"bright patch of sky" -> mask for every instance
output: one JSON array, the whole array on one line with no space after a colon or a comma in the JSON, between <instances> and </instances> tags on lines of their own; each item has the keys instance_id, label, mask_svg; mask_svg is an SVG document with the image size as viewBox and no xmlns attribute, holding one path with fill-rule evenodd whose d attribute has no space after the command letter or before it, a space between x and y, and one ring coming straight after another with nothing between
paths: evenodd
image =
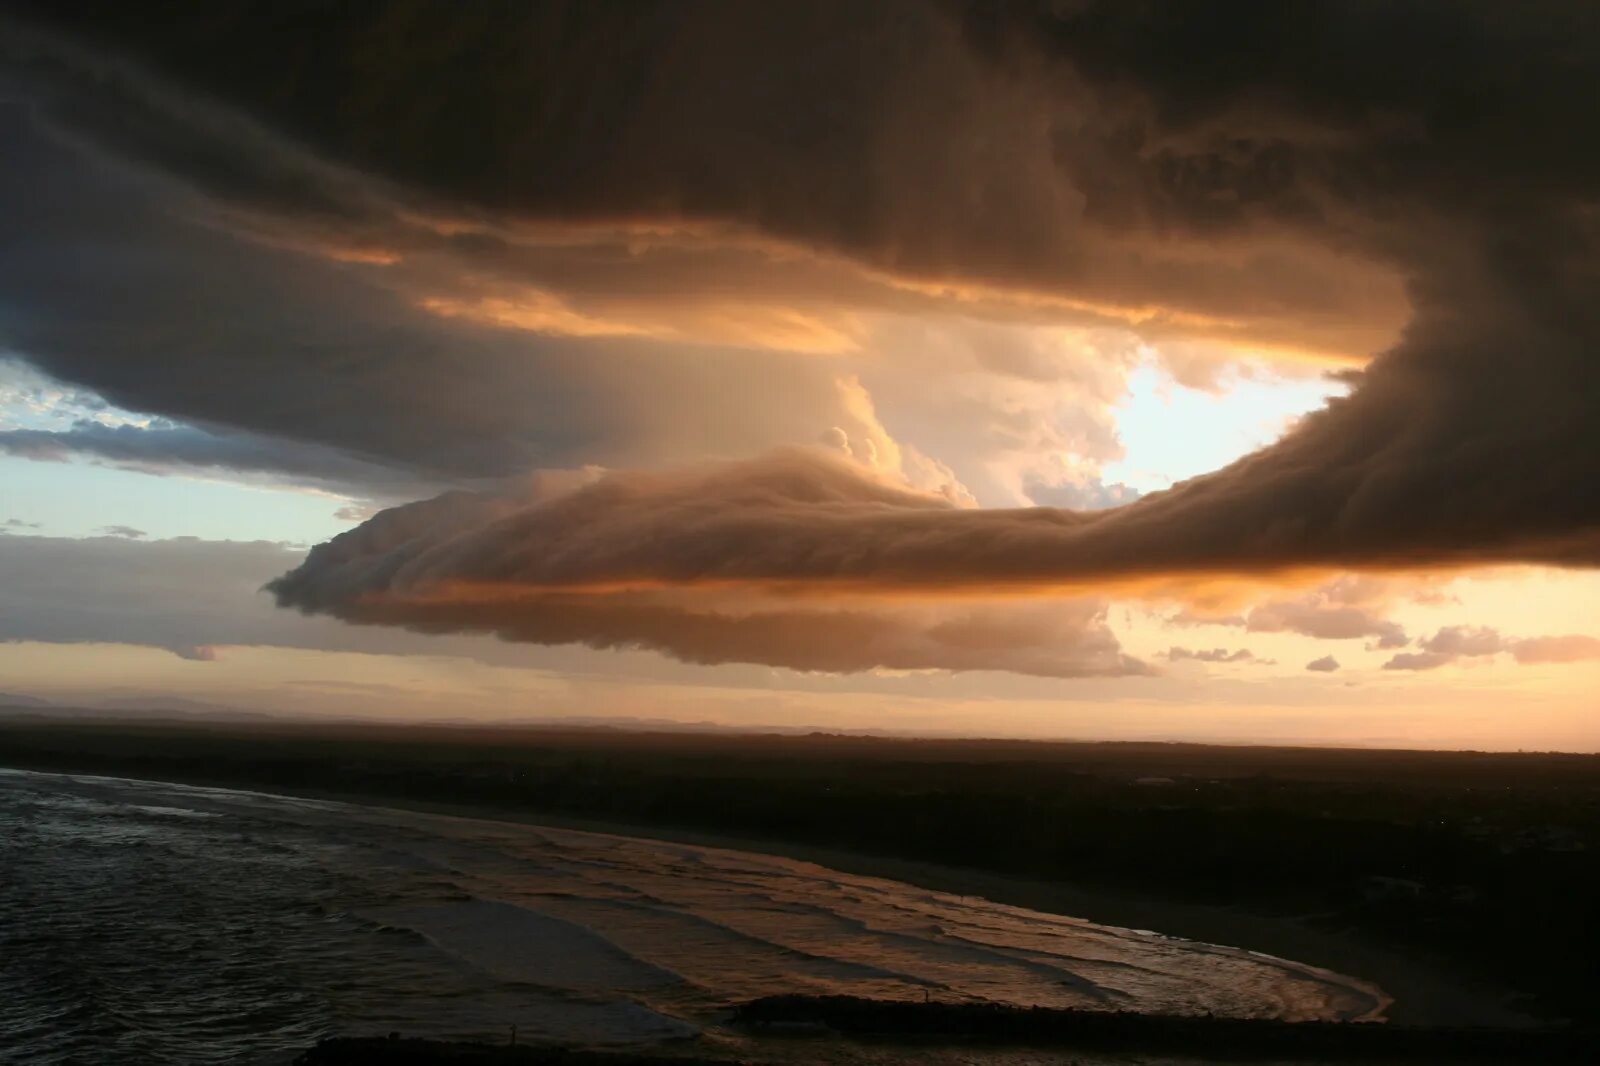
<instances>
[{"instance_id":1,"label":"bright patch of sky","mask_svg":"<svg viewBox=\"0 0 1600 1066\"><path fill-rule=\"evenodd\" d=\"M113 527L139 531L151 538L193 536L210 539L265 540L312 544L350 527L333 515L345 501L335 497L287 488L177 475L164 476L83 461L45 461L0 454L0 533L79 537L101 535ZM0 430L63 430L84 419L108 425L149 425L153 419L107 405L94 395L54 381L19 362L0 358Z\"/></svg>"},{"instance_id":2,"label":"bright patch of sky","mask_svg":"<svg viewBox=\"0 0 1600 1066\"><path fill-rule=\"evenodd\" d=\"M1347 393L1347 386L1320 376L1284 376L1257 364L1224 380L1215 392L1183 386L1152 358L1131 372L1127 394L1115 410L1118 433L1125 450L1123 458L1105 465L1100 476L1106 484L1124 483L1146 493L1164 489L1177 482L1215 470L1278 439L1300 417L1322 407L1329 398Z\"/></svg>"},{"instance_id":3,"label":"bright patch of sky","mask_svg":"<svg viewBox=\"0 0 1600 1066\"><path fill-rule=\"evenodd\" d=\"M33 430L56 431L69 429L73 423L82 420L94 421L107 425L145 425L150 423L150 418L119 409L106 403L94 394L56 381L38 372L19 360L0 355L0 430Z\"/></svg>"},{"instance_id":4,"label":"bright patch of sky","mask_svg":"<svg viewBox=\"0 0 1600 1066\"><path fill-rule=\"evenodd\" d=\"M327 539L352 525L333 516L344 500L308 492L175 475L163 476L81 462L46 462L0 456L0 532L49 536L96 536L114 525L139 530L152 539L189 535L206 539L267 540L307 545Z\"/></svg>"}]
</instances>

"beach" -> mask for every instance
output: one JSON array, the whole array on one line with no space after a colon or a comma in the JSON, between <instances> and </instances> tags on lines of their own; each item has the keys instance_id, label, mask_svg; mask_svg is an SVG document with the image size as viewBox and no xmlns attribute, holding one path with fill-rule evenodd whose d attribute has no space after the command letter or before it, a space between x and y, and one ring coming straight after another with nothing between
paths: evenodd
<instances>
[{"instance_id":1,"label":"beach","mask_svg":"<svg viewBox=\"0 0 1600 1066\"><path fill-rule=\"evenodd\" d=\"M1286 1022L1356 1023L1382 1020L1391 1000L1372 981L1292 959L1018 906L972 892L907 881L754 849L734 839L689 841L485 814L142 779L3 770L0 778L0 859L13 876L0 883L0 1043L41 1062L96 1050L130 1061L273 1063L326 1037L395 1032L435 1039L496 1042L516 1024L528 1040L574 1048L663 1047L695 1040L742 1043L727 1021L752 1000L798 995L840 997L856 1001Z\"/></svg>"},{"instance_id":2,"label":"beach","mask_svg":"<svg viewBox=\"0 0 1600 1066\"><path fill-rule=\"evenodd\" d=\"M1351 935L1317 928L1301 917L1260 913L1241 908L1178 902L1144 895L805 844L773 838L756 838L674 827L526 813L482 805L400 801L391 795L306 789L298 794L365 804L696 845L785 857L860 876L882 878L959 896L968 896L1047 913L1244 949L1361 978L1381 987L1391 998L1384 1017L1400 1025L1533 1027L1538 1022L1509 1004L1513 990L1472 980L1445 965Z\"/></svg>"}]
</instances>

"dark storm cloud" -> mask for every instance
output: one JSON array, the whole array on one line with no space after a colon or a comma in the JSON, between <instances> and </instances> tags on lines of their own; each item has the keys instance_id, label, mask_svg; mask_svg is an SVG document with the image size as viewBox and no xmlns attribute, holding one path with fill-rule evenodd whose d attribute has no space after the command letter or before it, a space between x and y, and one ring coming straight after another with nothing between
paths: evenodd
<instances>
[{"instance_id":1,"label":"dark storm cloud","mask_svg":"<svg viewBox=\"0 0 1600 1066\"><path fill-rule=\"evenodd\" d=\"M873 5L700 3L653 5L523 4L492 8L437 4L372 4L287 17L270 4L225 4L201 17L182 9L164 21L102 3L41 8L49 34L13 28L21 67L52 122L178 178L229 209L338 242L461 253L477 272L518 272L522 257L508 222L686 225L837 254L913 282L1018 286L1092 305L1123 306L1153 333L1200 314L1220 336L1361 350L1394 324L1367 329L1367 312L1394 315L1398 293L1328 250L1283 238L1232 247L1220 258L1154 235L1101 202L1118 189L1149 195L1136 177L1139 110L1101 99L1066 67L1030 53L997 63L973 49L959 21L940 4L892 1ZM156 67L162 78L59 38L60 27ZM449 219L448 234L416 226L418 214Z\"/></svg>"},{"instance_id":2,"label":"dark storm cloud","mask_svg":"<svg viewBox=\"0 0 1600 1066\"><path fill-rule=\"evenodd\" d=\"M84 164L64 148L41 137L16 107L0 103L0 137L8 159L0 177L0 340L53 377L86 385L124 408L336 448L437 474L504 473L532 466L540 454L560 454L591 402L560 373L521 375L516 367L535 357L502 338L450 328L333 264L256 248L173 214L182 201L160 184ZM450 362L470 351L479 356L475 375L459 375ZM505 397L508 386L519 391L517 405L531 418L523 425ZM401 404L418 416L408 424L394 410Z\"/></svg>"},{"instance_id":3,"label":"dark storm cloud","mask_svg":"<svg viewBox=\"0 0 1600 1066\"><path fill-rule=\"evenodd\" d=\"M741 350L603 338L555 338L438 316L364 267L261 245L206 223L186 193L165 181L88 160L39 131L19 105L0 100L0 328L0 343L58 380L85 385L120 407L188 423L141 431L83 425L55 433L14 431L5 438L6 450L48 457L80 453L118 462L206 466L281 474L389 499L427 494L442 485L520 474L534 467L655 461L672 455L729 454L815 436L833 424L854 427L841 410L835 370L813 356L769 352L757 361ZM715 392L737 402L712 407L700 401Z\"/></svg>"},{"instance_id":4,"label":"dark storm cloud","mask_svg":"<svg viewBox=\"0 0 1600 1066\"><path fill-rule=\"evenodd\" d=\"M79 420L64 430L0 429L0 452L34 460L55 461L83 458L125 468L156 473L175 472L219 472L293 478L297 483L314 485L344 493L399 500L413 495L427 484L418 477L374 463L364 462L336 449L238 432L213 432L164 420L146 426Z\"/></svg>"},{"instance_id":5,"label":"dark storm cloud","mask_svg":"<svg viewBox=\"0 0 1600 1066\"><path fill-rule=\"evenodd\" d=\"M1299 322L1306 336L1379 305L1376 262L1408 278L1414 321L1354 386L1275 445L1217 472L1107 512L962 512L887 493L850 468L787 457L655 480L622 476L554 501L518 503L448 545L419 533L420 570L398 568L386 533L317 554L279 590L286 602L350 615L360 596L455 582L531 584L828 582L879 587L1018 585L1309 567L1403 568L1508 561L1600 565L1600 149L1582 132L1600 126L1600 11L1584 4L1002 5L714 4L679 5L371 5L323 16L246 3L170 20L106 3L54 7L59 26L123 46L182 88L285 135L282 143L196 106L192 115L138 78L85 92L82 62L52 52L23 63L23 78L40 79L50 121L179 178L221 204L279 215L351 240L391 228L395 206L449 207L494 226L528 220L701 222L844 255L907 282L994 285L1151 306L1156 326L1192 315ZM167 276L149 294L152 323L181 318L183 308L238 308L247 342L222 346L236 390L191 375L217 356L190 352L178 381L153 382L110 331L28 310L70 291L75 308L126 305L109 280L23 272L51 258L57 218L3 276L12 344L52 372L160 411L465 471L506 473L598 432L582 416L650 417L631 365L637 406L601 404L570 383L597 381L571 342L496 357L497 335L352 295L326 271L278 265L249 284ZM307 337L262 324L259 304L326 311L296 319ZM684 397L679 363L650 384ZM399 423L393 412L425 398L416 420ZM467 368L455 354L465 343L484 350Z\"/></svg>"},{"instance_id":6,"label":"dark storm cloud","mask_svg":"<svg viewBox=\"0 0 1600 1066\"><path fill-rule=\"evenodd\" d=\"M304 565L277 587L285 603L337 611L340 604L371 593L416 592L451 582L558 590L631 584L711 588L740 585L756 588L795 586L842 593L1037 591L1172 575L1253 573L1266 566L1314 563L1328 555L1308 552L1304 534L1284 543L1235 529L1237 543L1189 542L1156 525L1167 517L1140 513L1183 495L1183 487L1112 512L1065 512L1046 508L961 510L944 499L895 487L822 450L790 449L751 460L653 474L613 472L576 491L531 501L507 496L453 495L381 513L362 527L314 550ZM1291 630L1324 637L1377 636L1386 647L1404 639L1396 627L1358 608L1322 601L1271 605L1254 622L1258 630ZM1340 561L1373 565L1405 562L1386 548L1370 555L1343 555Z\"/></svg>"},{"instance_id":7,"label":"dark storm cloud","mask_svg":"<svg viewBox=\"0 0 1600 1066\"><path fill-rule=\"evenodd\" d=\"M935 5L891 1L869 5L704 3L459 5L374 3L319 11L252 2L224 3L201 17L179 3L161 14L101 3L37 5L44 20L146 61L180 84L253 114L345 164L478 210L567 219L653 216L724 219L809 242L880 255L886 244L913 241L895 255L958 268L962 245L1008 243L1030 256L1056 257L1052 222L1076 229L1079 203L1051 186L1054 172L1019 173L1017 165L1050 150L1049 129L1023 130L1036 89L1019 81L1012 99L993 90L988 63L968 47L959 21ZM235 156L204 150L217 139L216 120L123 77L114 91L146 121L122 127L64 103L69 120L233 200L334 216L359 208L326 170L239 167ZM83 77L84 60L33 51L30 66L57 81ZM988 143L952 145L944 134L982 117L996 119ZM918 231L927 211L964 197L970 209L934 231ZM1028 192L1024 203L993 194Z\"/></svg>"}]
</instances>

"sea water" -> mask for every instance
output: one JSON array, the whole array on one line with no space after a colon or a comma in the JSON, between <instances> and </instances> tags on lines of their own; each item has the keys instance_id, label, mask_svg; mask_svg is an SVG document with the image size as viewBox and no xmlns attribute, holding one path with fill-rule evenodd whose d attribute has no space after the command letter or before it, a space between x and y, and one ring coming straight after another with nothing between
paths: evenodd
<instances>
[{"instance_id":1,"label":"sea water","mask_svg":"<svg viewBox=\"0 0 1600 1066\"><path fill-rule=\"evenodd\" d=\"M303 798L132 780L0 770L0 1060L9 1063L278 1063L327 1035L387 1033L469 1039L551 1040L578 1045L673 1044L702 1033L716 1040L728 1006L753 997L788 992L1299 1019L1377 1018L1387 999L1370 984L1287 960L948 894L750 852Z\"/></svg>"}]
</instances>

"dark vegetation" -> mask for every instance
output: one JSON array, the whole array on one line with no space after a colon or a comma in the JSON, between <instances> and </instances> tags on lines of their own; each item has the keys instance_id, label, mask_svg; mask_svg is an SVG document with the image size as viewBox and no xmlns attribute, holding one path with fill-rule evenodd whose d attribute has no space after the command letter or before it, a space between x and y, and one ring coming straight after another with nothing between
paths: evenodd
<instances>
[{"instance_id":1,"label":"dark vegetation","mask_svg":"<svg viewBox=\"0 0 1600 1066\"><path fill-rule=\"evenodd\" d=\"M322 1041L295 1059L295 1066L738 1066L733 1060L661 1055L623 1051L586 1051L547 1047L496 1045L392 1037L388 1038L331 1038Z\"/></svg>"},{"instance_id":2,"label":"dark vegetation","mask_svg":"<svg viewBox=\"0 0 1600 1066\"><path fill-rule=\"evenodd\" d=\"M1579 1029L1511 1030L1412 1028L1378 1024L1303 1022L1015 1007L989 1003L925 1003L871 1000L850 997L796 995L765 998L741 1006L734 1022L760 1032L800 1025L817 1025L848 1036L912 1040L952 1039L1087 1050L1171 1053L1217 1059L1318 1060L1460 1062L1594 1062L1600 1059L1600 1033Z\"/></svg>"},{"instance_id":3,"label":"dark vegetation","mask_svg":"<svg viewBox=\"0 0 1600 1066\"><path fill-rule=\"evenodd\" d=\"M1207 1061L1500 1063L1595 1062L1600 1055L1600 1032L1583 1029L1507 1030L1410 1028L1376 1024L1320 1023L1012 1007L986 1003L925 1003L795 995L756 1000L737 1008L732 1022L762 1036L836 1036L913 1045L1013 1045L1039 1049L1204 1056ZM297 1057L296 1066L433 1066L437 1064L524 1064L538 1066L737 1066L732 1059L622 1051L589 1051L391 1038L331 1038Z\"/></svg>"},{"instance_id":4,"label":"dark vegetation","mask_svg":"<svg viewBox=\"0 0 1600 1066\"><path fill-rule=\"evenodd\" d=\"M915 740L822 735L768 736L516 728L64 721L20 714L0 721L0 765L295 790L328 791L742 835L846 849L1192 902L1237 904L1263 912L1299 915L1324 928L1349 932L1518 988L1529 997L1524 1007L1551 1017L1590 1018L1600 932L1600 756L1210 747L1189 745Z\"/></svg>"}]
</instances>

